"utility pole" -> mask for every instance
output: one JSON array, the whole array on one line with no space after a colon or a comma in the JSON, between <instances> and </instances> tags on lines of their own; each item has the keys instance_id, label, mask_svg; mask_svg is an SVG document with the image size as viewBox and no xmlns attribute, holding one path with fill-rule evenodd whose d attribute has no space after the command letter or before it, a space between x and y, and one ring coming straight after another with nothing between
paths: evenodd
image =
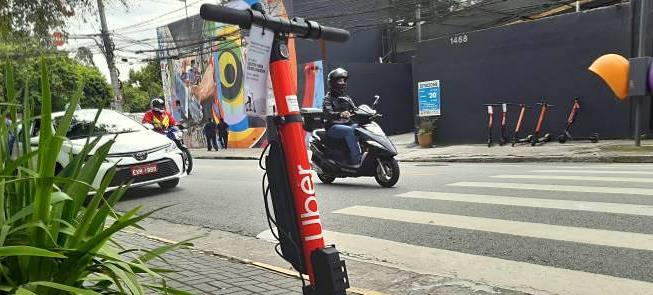
<instances>
[{"instance_id":1,"label":"utility pole","mask_svg":"<svg viewBox=\"0 0 653 295\"><path fill-rule=\"evenodd\" d=\"M416 30L416 51L417 53L417 48L422 39L421 20L421 3L418 2L416 8L416 18L415 22ZM415 101L414 110L415 112L414 119L415 130L414 135L414 142L418 144L418 138L420 122L419 115L419 104L418 99L416 96L414 100Z\"/></svg>"},{"instance_id":2,"label":"utility pole","mask_svg":"<svg viewBox=\"0 0 653 295\"><path fill-rule=\"evenodd\" d=\"M109 70L111 83L113 88L115 97L113 102L111 104L111 108L118 111L122 111L123 98L120 87L119 82L118 72L115 63L113 51L114 51L114 46L109 34L104 8L103 0L97 0L98 7L98 11L100 16L101 24L101 35L104 47L103 52L105 56Z\"/></svg>"},{"instance_id":3,"label":"utility pole","mask_svg":"<svg viewBox=\"0 0 653 295\"><path fill-rule=\"evenodd\" d=\"M631 1L630 5L631 5L632 18L635 19L635 12L639 12L638 36L637 43L637 48L636 57L643 57L647 55L645 38L646 38L648 15L650 0L641 0L639 1ZM635 146L641 146L640 134L641 126L641 112L643 96L634 97L635 110L634 119L634 136ZM639 6L638 4L634 2L639 2ZM634 23L633 28L634 30Z\"/></svg>"},{"instance_id":4,"label":"utility pole","mask_svg":"<svg viewBox=\"0 0 653 295\"><path fill-rule=\"evenodd\" d=\"M417 37L416 39L418 43L422 41L421 19L421 3L417 3L416 14L416 21Z\"/></svg>"}]
</instances>

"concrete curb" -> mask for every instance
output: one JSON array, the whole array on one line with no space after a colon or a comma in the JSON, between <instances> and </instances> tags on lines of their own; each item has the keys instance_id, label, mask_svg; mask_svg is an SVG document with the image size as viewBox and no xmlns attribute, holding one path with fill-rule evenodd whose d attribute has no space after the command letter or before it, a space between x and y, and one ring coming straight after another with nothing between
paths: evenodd
<instances>
[{"instance_id":1,"label":"concrete curb","mask_svg":"<svg viewBox=\"0 0 653 295\"><path fill-rule=\"evenodd\" d=\"M449 162L472 163L522 163L529 162L533 163L542 162L567 162L590 163L653 163L653 155L649 156L623 156L594 156L590 157L576 156L548 156L538 157L534 156L520 157L474 156L464 157L449 157L445 156L421 157L398 159L399 162ZM259 156L224 156L216 155L214 156L192 156L196 159L223 160L259 160Z\"/></svg>"},{"instance_id":2,"label":"concrete curb","mask_svg":"<svg viewBox=\"0 0 653 295\"><path fill-rule=\"evenodd\" d=\"M585 157L563 156L549 156L537 157L533 156L525 157L503 157L487 156L479 157L474 156L470 157L418 157L398 160L401 162L450 162L473 163L520 163L529 162L533 163L540 162L546 163L547 162L566 162L589 163L653 163L653 156L599 156Z\"/></svg>"},{"instance_id":3,"label":"concrete curb","mask_svg":"<svg viewBox=\"0 0 653 295\"><path fill-rule=\"evenodd\" d=\"M270 271L299 279L303 276L305 280L309 280L306 275L301 275L297 272L272 265L264 263L229 255L218 253L214 251L201 249L194 247L186 247L186 248L209 255L220 257L238 263L252 265ZM353 287L348 288L348 294L365 295L388 295L377 291ZM125 232L163 243L170 244L177 244L178 242L142 233L131 231L125 231Z\"/></svg>"}]
</instances>

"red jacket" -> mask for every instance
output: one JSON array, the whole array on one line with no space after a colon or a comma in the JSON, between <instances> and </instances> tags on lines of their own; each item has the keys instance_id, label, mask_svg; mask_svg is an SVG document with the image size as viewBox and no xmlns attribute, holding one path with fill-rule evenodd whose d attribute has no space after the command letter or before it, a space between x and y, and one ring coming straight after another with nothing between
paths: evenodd
<instances>
[{"instance_id":1,"label":"red jacket","mask_svg":"<svg viewBox=\"0 0 653 295\"><path fill-rule=\"evenodd\" d=\"M173 116L167 111L161 113L151 110L146 112L144 117L141 123L148 123L153 125L155 129L165 130L172 126L178 125Z\"/></svg>"}]
</instances>

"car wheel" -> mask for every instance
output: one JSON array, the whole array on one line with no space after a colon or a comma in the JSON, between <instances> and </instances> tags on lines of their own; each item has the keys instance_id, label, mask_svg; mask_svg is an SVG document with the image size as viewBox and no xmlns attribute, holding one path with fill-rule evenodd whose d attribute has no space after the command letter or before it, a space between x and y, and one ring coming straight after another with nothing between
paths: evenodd
<instances>
[{"instance_id":1,"label":"car wheel","mask_svg":"<svg viewBox=\"0 0 653 295\"><path fill-rule=\"evenodd\" d=\"M166 189L171 189L177 187L180 181L179 177L171 180L163 181L158 183L161 188Z\"/></svg>"}]
</instances>

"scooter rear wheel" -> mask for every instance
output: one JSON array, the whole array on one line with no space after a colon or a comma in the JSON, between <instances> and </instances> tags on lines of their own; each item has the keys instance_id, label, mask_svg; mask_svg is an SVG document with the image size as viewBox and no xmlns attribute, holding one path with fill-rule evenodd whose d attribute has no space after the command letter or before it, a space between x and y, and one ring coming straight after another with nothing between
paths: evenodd
<instances>
[{"instance_id":1,"label":"scooter rear wheel","mask_svg":"<svg viewBox=\"0 0 653 295\"><path fill-rule=\"evenodd\" d=\"M593 134L593 135L589 137L590 141L590 142L595 143L597 143L599 140L599 135L597 134Z\"/></svg>"},{"instance_id":2,"label":"scooter rear wheel","mask_svg":"<svg viewBox=\"0 0 653 295\"><path fill-rule=\"evenodd\" d=\"M568 139L566 135L565 134L561 134L558 138L559 143L564 144Z\"/></svg>"},{"instance_id":3,"label":"scooter rear wheel","mask_svg":"<svg viewBox=\"0 0 653 295\"><path fill-rule=\"evenodd\" d=\"M335 181L335 177L327 174L323 174L319 173L317 175L321 182L325 184L330 184L334 182Z\"/></svg>"},{"instance_id":4,"label":"scooter rear wheel","mask_svg":"<svg viewBox=\"0 0 653 295\"><path fill-rule=\"evenodd\" d=\"M394 186L398 181L400 173L398 162L393 158L385 158L383 159L379 159L380 163L377 163L375 178L378 184L384 187L388 188ZM383 170L381 167L382 164Z\"/></svg>"}]
</instances>

